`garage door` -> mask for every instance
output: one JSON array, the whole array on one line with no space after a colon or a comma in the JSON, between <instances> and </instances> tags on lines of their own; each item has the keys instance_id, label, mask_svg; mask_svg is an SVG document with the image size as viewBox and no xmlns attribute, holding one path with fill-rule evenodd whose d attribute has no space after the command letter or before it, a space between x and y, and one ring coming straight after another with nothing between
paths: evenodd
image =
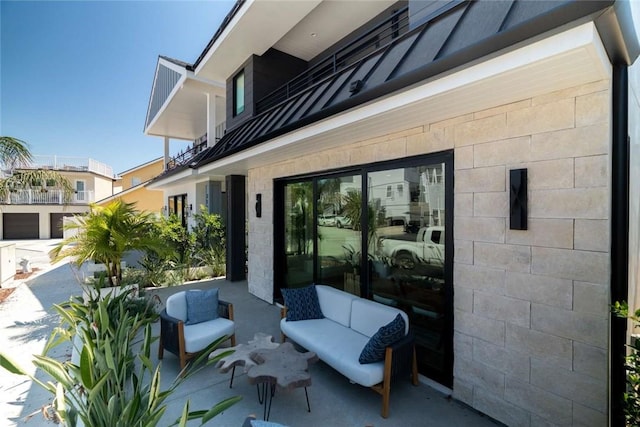
<instances>
[{"instance_id":1,"label":"garage door","mask_svg":"<svg viewBox=\"0 0 640 427\"><path fill-rule=\"evenodd\" d=\"M3 213L3 237L5 240L12 239L39 239L39 213Z\"/></svg>"},{"instance_id":2,"label":"garage door","mask_svg":"<svg viewBox=\"0 0 640 427\"><path fill-rule=\"evenodd\" d=\"M50 213L50 238L63 238L63 217L70 217L74 214L66 213Z\"/></svg>"}]
</instances>

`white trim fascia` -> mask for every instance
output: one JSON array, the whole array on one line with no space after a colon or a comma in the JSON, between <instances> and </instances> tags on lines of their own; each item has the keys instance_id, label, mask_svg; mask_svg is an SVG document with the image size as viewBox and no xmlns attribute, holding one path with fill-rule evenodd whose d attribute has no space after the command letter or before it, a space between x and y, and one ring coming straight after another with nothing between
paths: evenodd
<instances>
[{"instance_id":1,"label":"white trim fascia","mask_svg":"<svg viewBox=\"0 0 640 427\"><path fill-rule=\"evenodd\" d=\"M399 93L329 118L262 144L203 166L197 172L204 173L258 156L262 154L341 127L376 116L382 113L401 108L413 103L479 82L483 80L519 69L556 56L560 56L577 49L587 49L590 55L597 59L601 66L598 71L603 79L610 78L611 69L608 57L592 21L558 34L554 35L480 63L460 70Z\"/></svg>"},{"instance_id":2,"label":"white trim fascia","mask_svg":"<svg viewBox=\"0 0 640 427\"><path fill-rule=\"evenodd\" d=\"M210 48L194 70L194 74L199 74L202 68L210 59L213 54L224 41L232 30L238 23L251 7L255 0L246 0L245 2L236 13L229 24L228 23L222 33Z\"/></svg>"},{"instance_id":3,"label":"white trim fascia","mask_svg":"<svg viewBox=\"0 0 640 427\"><path fill-rule=\"evenodd\" d=\"M221 82L212 80L197 76L193 71L187 70L187 81L191 80L208 85L215 87L215 88L226 89L226 82Z\"/></svg>"},{"instance_id":4,"label":"white trim fascia","mask_svg":"<svg viewBox=\"0 0 640 427\"><path fill-rule=\"evenodd\" d=\"M171 175L167 177L158 179L157 181L152 182L147 185L147 188L154 190L162 189L166 186L175 185L177 181L188 180L193 177L197 177L197 171L194 169L188 169L183 171L176 174Z\"/></svg>"},{"instance_id":5,"label":"white trim fascia","mask_svg":"<svg viewBox=\"0 0 640 427\"><path fill-rule=\"evenodd\" d=\"M158 157L154 159L141 164L133 167L133 168L128 169L119 173L120 176L142 168L150 165L156 162L163 160L163 157Z\"/></svg>"},{"instance_id":6,"label":"white trim fascia","mask_svg":"<svg viewBox=\"0 0 640 427\"><path fill-rule=\"evenodd\" d=\"M185 74L188 70L184 67L174 63L174 62L165 59L161 57L159 57L158 64L159 66L161 62L163 66L181 74Z\"/></svg>"}]
</instances>

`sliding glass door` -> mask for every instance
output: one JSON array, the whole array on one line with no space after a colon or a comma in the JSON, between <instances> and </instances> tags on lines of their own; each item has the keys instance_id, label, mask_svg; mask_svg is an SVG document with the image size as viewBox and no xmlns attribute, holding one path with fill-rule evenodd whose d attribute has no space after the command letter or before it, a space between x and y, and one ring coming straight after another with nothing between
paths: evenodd
<instances>
[{"instance_id":1,"label":"sliding glass door","mask_svg":"<svg viewBox=\"0 0 640 427\"><path fill-rule=\"evenodd\" d=\"M311 180L284 185L284 242L285 274L284 281L289 289L306 285L314 282L314 251L313 188Z\"/></svg>"},{"instance_id":2,"label":"sliding glass door","mask_svg":"<svg viewBox=\"0 0 640 427\"><path fill-rule=\"evenodd\" d=\"M418 357L424 371L435 373L441 370L446 363L445 354L447 327L447 297L451 295L450 282L445 281L445 254L446 250L445 227L445 163L437 163L418 166L389 169L368 173L368 206L372 213L369 217L368 237L368 254L370 265L368 284L373 300L403 309L408 315L416 340Z\"/></svg>"},{"instance_id":3,"label":"sliding glass door","mask_svg":"<svg viewBox=\"0 0 640 427\"><path fill-rule=\"evenodd\" d=\"M318 263L318 282L331 285L338 288L359 296L361 291L360 274L362 260L361 253L362 246L360 212L362 198L361 193L362 180L360 175L346 175L348 176L333 177L317 180L317 231Z\"/></svg>"},{"instance_id":4,"label":"sliding glass door","mask_svg":"<svg viewBox=\"0 0 640 427\"><path fill-rule=\"evenodd\" d=\"M453 255L451 222L453 217L452 154L447 153L437 156L427 156L398 161L369 165L354 169L276 182L276 218L274 240L274 259L275 298L280 299L280 287L295 288L315 283L327 285L401 309L407 313L415 337L420 372L448 386L452 386L453 350L453 298L452 279Z\"/></svg>"}]
</instances>

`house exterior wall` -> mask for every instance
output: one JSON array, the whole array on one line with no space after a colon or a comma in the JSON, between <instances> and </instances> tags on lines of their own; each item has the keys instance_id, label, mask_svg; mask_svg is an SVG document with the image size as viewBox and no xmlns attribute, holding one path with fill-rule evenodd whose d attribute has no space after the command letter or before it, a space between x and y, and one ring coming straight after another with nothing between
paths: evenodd
<instances>
[{"instance_id":1,"label":"house exterior wall","mask_svg":"<svg viewBox=\"0 0 640 427\"><path fill-rule=\"evenodd\" d=\"M126 203L135 203L135 208L140 211L145 211L155 213L160 213L164 204L166 204L162 191L157 191L149 190L144 187L140 187L124 194L116 195L112 198L109 198L107 202L97 203L103 206L108 205L113 199L119 199Z\"/></svg>"},{"instance_id":2,"label":"house exterior wall","mask_svg":"<svg viewBox=\"0 0 640 427\"><path fill-rule=\"evenodd\" d=\"M230 130L254 116L256 104L262 98L306 69L307 63L300 59L274 49L269 49L263 56L253 55L226 80L226 127ZM236 75L244 68L245 80L244 96L245 106L244 111L236 116L234 114L234 86L233 81Z\"/></svg>"},{"instance_id":3,"label":"house exterior wall","mask_svg":"<svg viewBox=\"0 0 640 427\"><path fill-rule=\"evenodd\" d=\"M2 205L0 215L0 230L4 230L4 227L2 213L18 213L22 214L37 213L39 216L39 239L47 239L51 238L50 232L51 228L50 217L50 213L81 214L89 211L88 205L6 205ZM0 240L4 238L4 236L0 236Z\"/></svg>"},{"instance_id":4,"label":"house exterior wall","mask_svg":"<svg viewBox=\"0 0 640 427\"><path fill-rule=\"evenodd\" d=\"M121 176L122 180L121 183L123 191L128 189L132 187L132 179L137 178L141 184L150 180L158 175L163 172L163 159L158 160L142 167L125 172Z\"/></svg>"},{"instance_id":5,"label":"house exterior wall","mask_svg":"<svg viewBox=\"0 0 640 427\"><path fill-rule=\"evenodd\" d=\"M163 188L163 201L162 199L163 206L167 205L168 201L168 197L180 195L185 194L187 195L187 205L192 203L193 207L193 211L191 215L187 219L187 226L192 227L195 223L193 214L197 212L197 194L196 185L188 182L186 183L170 186Z\"/></svg>"},{"instance_id":6,"label":"house exterior wall","mask_svg":"<svg viewBox=\"0 0 640 427\"><path fill-rule=\"evenodd\" d=\"M92 184L95 194L95 200L100 200L107 197L111 196L113 193L113 181L110 179L95 175L86 182L90 187Z\"/></svg>"},{"instance_id":7,"label":"house exterior wall","mask_svg":"<svg viewBox=\"0 0 640 427\"><path fill-rule=\"evenodd\" d=\"M248 291L267 301L273 301L273 179L448 150L454 153L454 397L508 425L607 425L607 393L610 212L610 134L610 81L606 80L547 94L445 120L386 135L249 170L248 175L248 201L261 192L263 203L261 219L249 208ZM509 230L509 169L528 168L529 230Z\"/></svg>"},{"instance_id":8,"label":"house exterior wall","mask_svg":"<svg viewBox=\"0 0 640 427\"><path fill-rule=\"evenodd\" d=\"M68 179L73 187L75 188L75 181L85 181L85 191L93 191L93 202L111 196L113 192L113 180L104 176L86 172L64 172L60 171L61 175Z\"/></svg>"},{"instance_id":9,"label":"house exterior wall","mask_svg":"<svg viewBox=\"0 0 640 427\"><path fill-rule=\"evenodd\" d=\"M144 183L159 175L163 170L163 159L159 159L151 163L122 173L121 178L115 181L112 185L113 190L109 195L98 198L98 205L105 206L115 199L119 199L127 203L136 203L136 209L156 213L160 213L163 207L166 203L162 191L156 190L150 190L140 184ZM137 188L126 194L117 194L131 189L134 178L138 180Z\"/></svg>"}]
</instances>

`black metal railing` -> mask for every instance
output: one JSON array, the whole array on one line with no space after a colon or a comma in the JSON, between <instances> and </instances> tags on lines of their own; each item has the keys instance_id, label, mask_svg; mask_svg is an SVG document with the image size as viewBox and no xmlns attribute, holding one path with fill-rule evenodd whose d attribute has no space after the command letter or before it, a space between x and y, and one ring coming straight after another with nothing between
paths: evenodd
<instances>
[{"instance_id":1,"label":"black metal railing","mask_svg":"<svg viewBox=\"0 0 640 427\"><path fill-rule=\"evenodd\" d=\"M259 114L284 101L352 64L356 63L373 52L393 41L397 37L407 32L409 28L408 6L395 12L388 18L378 24L345 46L339 49L334 53L292 79L272 92L256 102L256 114Z\"/></svg>"},{"instance_id":2,"label":"black metal railing","mask_svg":"<svg viewBox=\"0 0 640 427\"><path fill-rule=\"evenodd\" d=\"M193 145L181 151L170 159L167 163L166 170L170 170L182 165L186 164L198 154L203 151L207 148L207 134L206 134L199 138L194 141Z\"/></svg>"}]
</instances>

